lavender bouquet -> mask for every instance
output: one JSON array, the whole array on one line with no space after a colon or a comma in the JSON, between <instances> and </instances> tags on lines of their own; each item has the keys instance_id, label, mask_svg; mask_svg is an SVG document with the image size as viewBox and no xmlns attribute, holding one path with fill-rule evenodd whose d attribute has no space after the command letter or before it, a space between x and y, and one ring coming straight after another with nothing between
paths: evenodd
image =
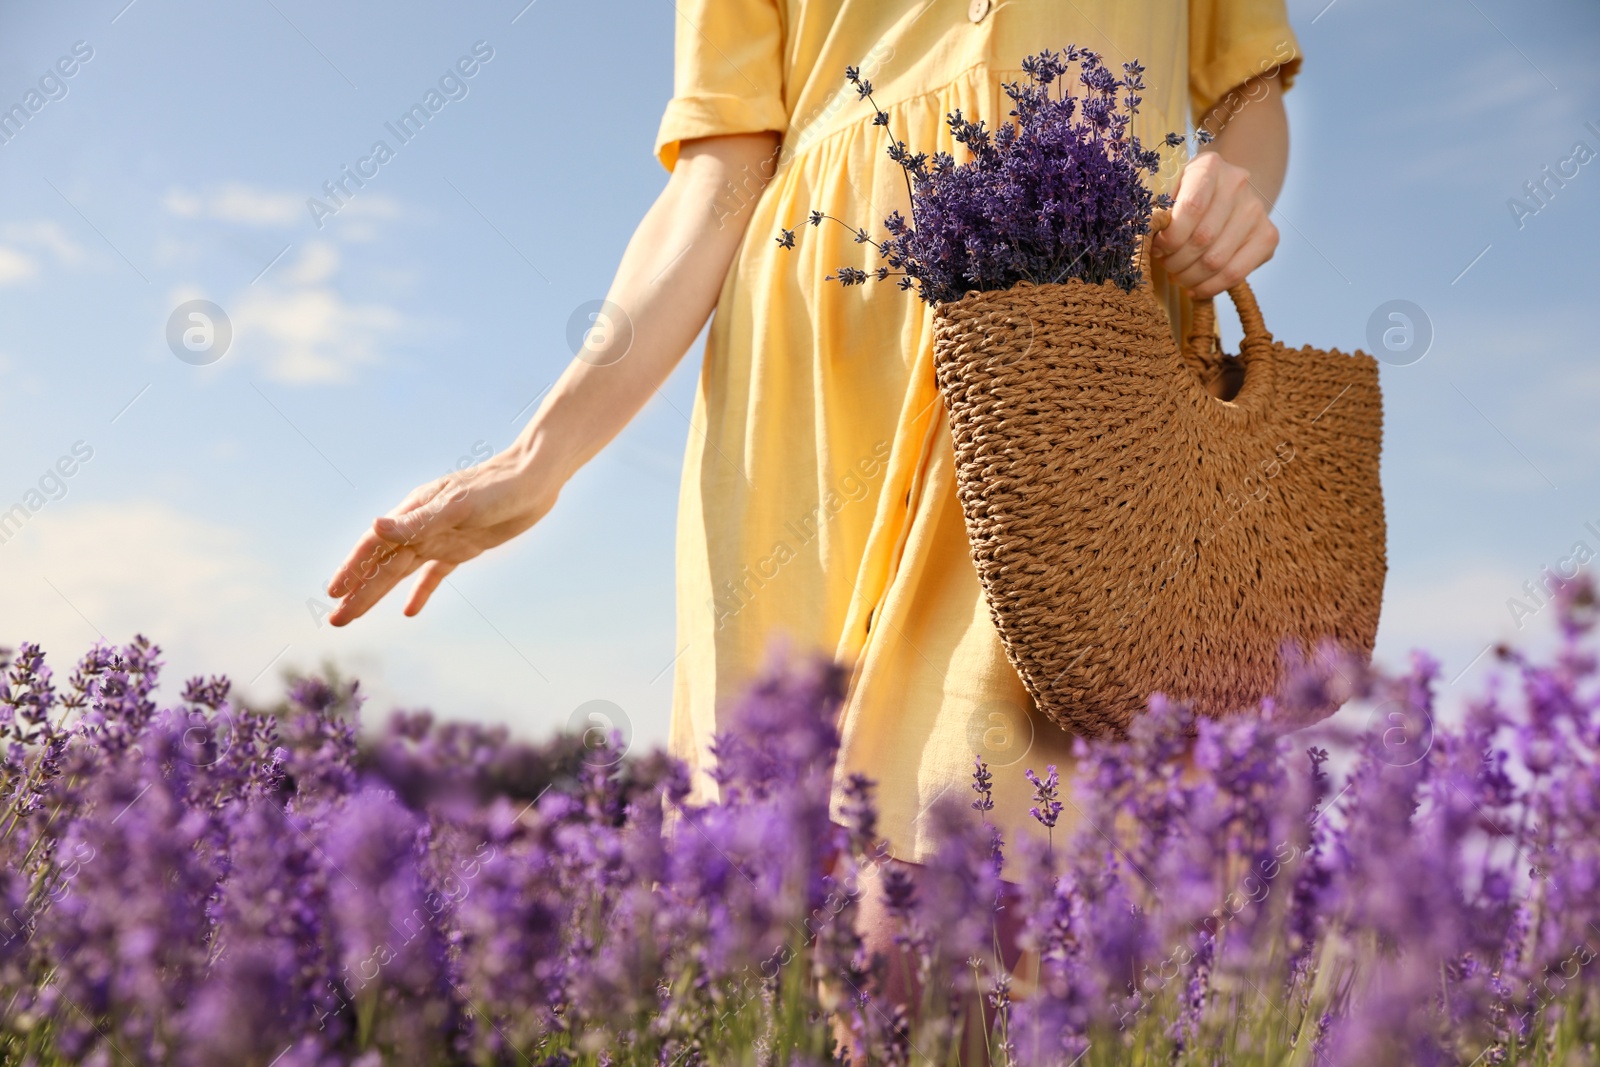
<instances>
[{"instance_id":1,"label":"lavender bouquet","mask_svg":"<svg viewBox=\"0 0 1600 1067\"><path fill-rule=\"evenodd\" d=\"M1142 280L1136 256L1155 207L1169 206L1169 198L1151 194L1143 178L1159 169L1160 153L1145 149L1129 128L1142 100L1143 69L1137 61L1125 63L1119 79L1093 51L1070 46L1063 52L1044 51L1022 61L1029 82L1004 84L1015 121L991 130L956 111L947 117L949 130L970 157L959 164L949 152L916 153L892 135L887 154L904 172L912 217L895 212L885 218L886 238L875 241L867 231L814 210L808 220L813 227L832 220L854 231L856 242L874 245L884 263L873 269L845 266L829 277L848 285L893 278L931 305L960 299L967 291L1008 289L1020 283L1048 284L1077 279L1093 284L1111 282L1131 292ZM889 114L878 107L870 84L852 66L845 76L875 111L874 125L889 127ZM795 247L795 232L785 228L776 240L785 248ZM1067 84L1075 67L1082 95L1073 95ZM1181 136L1168 134L1168 147L1184 144Z\"/></svg>"},{"instance_id":2,"label":"lavender bouquet","mask_svg":"<svg viewBox=\"0 0 1600 1067\"><path fill-rule=\"evenodd\" d=\"M192 679L170 704L158 700L159 652L146 641L92 650L62 684L34 645L0 659L0 1063L36 1065L608 1065L973 1063L1099 1067L1117 1064L1550 1065L1593 1062L1600 1024L1600 681L1593 586L1552 581L1561 641L1543 660L1501 648L1504 671L1452 726L1434 720L1439 666L1424 655L1394 677L1328 653L1302 665L1290 686L1255 713L1217 722L1157 696L1124 741L1081 744L1072 778L976 762L970 803L945 794L927 812L937 849L922 868L894 860L877 837L870 781L851 779L842 827L828 818L842 672L827 663L777 664L743 701L734 731L716 744L719 803L690 804L683 767L659 755L596 754L574 737L523 745L496 730L403 712L363 739L353 684L301 678L278 708L245 707L222 678ZM868 951L855 930L863 876L872 868L883 887L909 989L897 993L885 955ZM1027 777L1048 839L1004 842L989 821L1000 776ZM1374 729L1290 733L1297 711L1329 701L1366 700ZM1020 918L1025 959L1010 970L996 956L996 929L1006 910Z\"/></svg>"}]
</instances>

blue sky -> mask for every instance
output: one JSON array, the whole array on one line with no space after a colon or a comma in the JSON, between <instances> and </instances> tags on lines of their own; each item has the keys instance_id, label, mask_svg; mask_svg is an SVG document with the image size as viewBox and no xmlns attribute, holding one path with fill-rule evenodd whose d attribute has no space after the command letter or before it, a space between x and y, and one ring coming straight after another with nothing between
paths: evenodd
<instances>
[{"instance_id":1,"label":"blue sky","mask_svg":"<svg viewBox=\"0 0 1600 1067\"><path fill-rule=\"evenodd\" d=\"M308 604L361 529L415 484L512 440L530 403L566 364L568 317L604 292L633 225L666 180L650 149L671 84L672 7L629 0L313 4L306 0L101 0L0 8L0 109L40 88L45 101L0 147L0 510L40 489L40 507L0 549L0 643L40 639L64 666L100 634L119 642L142 630L165 646L172 680L197 671L228 673L250 694L270 696L282 670L332 660L363 678L382 708L424 706L544 733L592 698L620 705L644 741L664 738L670 701L674 508L699 348L628 431L568 486L554 513L526 536L459 571L418 619L401 619L397 600L343 632L318 626ZM1289 6L1307 61L1289 102L1294 150L1278 217L1284 243L1254 281L1273 331L1288 342L1364 348L1373 311L1401 298L1424 309L1434 338L1423 360L1384 369L1390 567L1379 655L1392 663L1426 643L1467 689L1488 641L1517 634L1506 602L1582 540L1599 553L1600 403L1594 252L1600 245L1600 158L1586 164L1519 220L1508 203L1584 143L1600 153L1600 7L1576 2L1318 0ZM175 359L165 337L173 308L195 298L224 307L235 335L223 359L200 367ZM396 150L339 211L317 225L305 203L384 138ZM385 128L433 88L448 100L420 134L402 146Z\"/></svg>"}]
</instances>

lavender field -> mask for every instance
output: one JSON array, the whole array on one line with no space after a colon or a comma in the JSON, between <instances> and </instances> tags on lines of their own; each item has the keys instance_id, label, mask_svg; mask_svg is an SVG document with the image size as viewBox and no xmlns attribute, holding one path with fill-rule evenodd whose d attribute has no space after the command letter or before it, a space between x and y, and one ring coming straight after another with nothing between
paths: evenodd
<instances>
[{"instance_id":1,"label":"lavender field","mask_svg":"<svg viewBox=\"0 0 1600 1067\"><path fill-rule=\"evenodd\" d=\"M1004 843L987 821L994 771L976 763L972 793L931 810L943 842L934 862L914 870L889 857L875 836L871 782L854 780L848 828L829 823L828 798L841 672L824 662L777 665L742 703L740 734L720 745L721 803L688 807L682 770L662 755L626 756L576 737L523 745L496 731L401 712L370 738L358 730L356 685L305 678L275 710L235 704L226 679L192 679L170 707L156 700L160 653L148 641L93 649L63 681L32 645L7 655L0 707L7 748L4 772L0 1061L18 1064L596 1064L821 1064L846 1056L876 1064L1573 1064L1594 1062L1600 905L1600 723L1593 586L1571 582L1560 591L1561 645L1546 663L1500 648L1498 678L1457 723L1433 722L1436 666L1424 655L1395 677L1325 654L1258 714L1198 723L1159 697L1127 740L1085 745L1073 779L1032 767L1042 822L1070 803L1082 810L1079 832ZM889 995L890 959L865 954L855 923L868 866L884 886L910 994ZM1357 738L1289 728L1304 712L1355 696L1375 703L1378 728ZM999 908L1019 912L1025 956L1012 974L996 958Z\"/></svg>"}]
</instances>

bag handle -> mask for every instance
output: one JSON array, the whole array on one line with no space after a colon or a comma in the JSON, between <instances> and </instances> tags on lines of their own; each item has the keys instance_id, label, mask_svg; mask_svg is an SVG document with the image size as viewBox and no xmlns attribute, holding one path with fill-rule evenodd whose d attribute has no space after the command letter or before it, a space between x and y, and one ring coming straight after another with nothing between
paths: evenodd
<instances>
[{"instance_id":1,"label":"bag handle","mask_svg":"<svg viewBox=\"0 0 1600 1067\"><path fill-rule=\"evenodd\" d=\"M1273 339L1266 327L1259 306L1247 281L1242 280L1227 290L1239 316L1244 336L1241 351L1247 381L1239 396L1248 390L1253 393L1270 385ZM1187 369L1198 378L1204 378L1220 353L1213 298L1191 301L1191 323L1180 352ZM1151 252L1155 237L1171 224L1171 210L1159 208L1152 211L1149 231L1141 246L1140 261L1143 288L1153 290L1151 274ZM1258 384L1253 388L1248 382L1254 378Z\"/></svg>"},{"instance_id":2,"label":"bag handle","mask_svg":"<svg viewBox=\"0 0 1600 1067\"><path fill-rule=\"evenodd\" d=\"M1247 281L1241 280L1227 291L1238 313L1247 345L1269 351L1273 339L1266 327L1259 306ZM1193 302L1188 344L1192 346L1197 339L1203 339L1214 345L1217 339L1214 302L1210 298Z\"/></svg>"},{"instance_id":3,"label":"bag handle","mask_svg":"<svg viewBox=\"0 0 1600 1067\"><path fill-rule=\"evenodd\" d=\"M1151 254L1155 237L1171 223L1171 211L1164 208L1154 208L1152 212L1148 230L1141 242L1137 262L1141 278L1140 287L1149 292L1153 292L1152 263Z\"/></svg>"},{"instance_id":4,"label":"bag handle","mask_svg":"<svg viewBox=\"0 0 1600 1067\"><path fill-rule=\"evenodd\" d=\"M1247 282L1242 280L1227 291L1239 314L1245 337L1257 347L1270 348L1273 339L1266 327L1257 302ZM1191 323L1185 345L1186 352L1197 339L1204 339L1213 344L1216 337L1215 314L1213 299L1193 300ZM1171 213L1169 209L1157 208L1152 211L1149 230L1141 245L1139 261L1143 288L1154 288L1151 273L1151 252L1155 237L1171 224Z\"/></svg>"}]
</instances>

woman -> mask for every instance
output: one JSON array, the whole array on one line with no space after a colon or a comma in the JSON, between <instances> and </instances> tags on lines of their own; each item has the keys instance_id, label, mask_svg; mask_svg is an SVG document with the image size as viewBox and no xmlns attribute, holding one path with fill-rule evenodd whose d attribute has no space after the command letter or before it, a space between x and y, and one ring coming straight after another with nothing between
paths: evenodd
<instances>
[{"instance_id":1,"label":"woman","mask_svg":"<svg viewBox=\"0 0 1600 1067\"><path fill-rule=\"evenodd\" d=\"M1139 59L1149 87L1134 131L1152 145L1196 116L1216 137L1182 172L1157 178L1176 193L1171 225L1155 242L1158 283L1177 324L1186 318L1186 297L1211 298L1271 257L1279 235L1267 216L1287 165L1287 130L1281 98L1299 62L1281 0L1190 0L1185 3L1080 0L678 0L675 95L666 108L655 150L672 177L630 241L608 295L616 328L592 335L512 447L470 472L425 483L371 527L330 582L335 626L355 620L412 571L422 571L404 610L414 615L453 568L530 527L550 509L567 479L619 432L659 387L714 311L684 464L678 531L678 645L670 747L693 768L700 798L713 796L708 747L730 702L759 670L771 638L784 633L795 651L818 647L852 667L836 781L858 770L876 780L881 829L896 857L916 863L931 844L918 816L942 793L968 789L975 753L995 767L995 818L1010 840L1032 831L1024 769L1069 764L1070 736L1036 713L997 636L976 577L954 488L952 445L931 368L931 315L921 302L889 285L845 289L822 279L837 266L870 266L871 251L839 226L805 230L798 249L782 250L772 238L816 210L872 228L894 208L908 213L903 178L885 154L886 136L843 78L846 66L860 67L895 136L919 151L955 151L943 118L954 109L994 125L1007 119L1001 81L1020 79L1023 56L1073 43L1100 51L1108 67Z\"/></svg>"}]
</instances>

